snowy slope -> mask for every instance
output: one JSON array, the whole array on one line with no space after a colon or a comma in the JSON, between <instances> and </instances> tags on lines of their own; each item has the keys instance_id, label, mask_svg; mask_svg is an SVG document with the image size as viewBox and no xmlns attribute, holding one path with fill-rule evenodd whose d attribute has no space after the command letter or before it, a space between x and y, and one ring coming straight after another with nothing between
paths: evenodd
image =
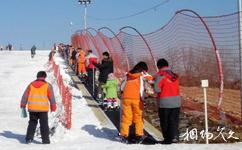
<instances>
[{"instance_id":1,"label":"snowy slope","mask_svg":"<svg viewBox=\"0 0 242 150\"><path fill-rule=\"evenodd\" d=\"M205 145L191 144L193 145L185 144L175 144L167 146L163 145L128 145L122 144L115 140L114 135L110 135L110 129L103 128L95 117L85 101L82 97L81 92L72 87L72 91L74 95L73 104L73 124L71 130L65 130L60 123L54 124L59 120L55 116L62 110L59 106L56 113L50 113L49 116L50 127L57 126L55 134L51 138L51 145L42 145L39 136L35 137L35 142L29 145L24 144L24 141L28 120L20 117L19 103L24 90L29 83L36 78L36 73L40 70L48 70L47 64L48 58L48 51L42 51L44 52L37 51L37 56L33 59L30 58L30 52L26 51L14 51L10 52L6 51L0 51L0 119L1 120L0 127L0 150L10 150L15 149L22 150L29 149L33 150L38 149L59 150L66 149L71 150L88 149L110 149L108 150L123 149L137 150L144 149L155 150L159 149L174 150L181 150L196 149L200 150L204 149L209 150L217 149L222 150L242 150L242 143L232 144L221 144ZM58 104L61 101L57 86L52 72L48 72L48 76L47 81L53 84Z\"/></svg>"}]
</instances>

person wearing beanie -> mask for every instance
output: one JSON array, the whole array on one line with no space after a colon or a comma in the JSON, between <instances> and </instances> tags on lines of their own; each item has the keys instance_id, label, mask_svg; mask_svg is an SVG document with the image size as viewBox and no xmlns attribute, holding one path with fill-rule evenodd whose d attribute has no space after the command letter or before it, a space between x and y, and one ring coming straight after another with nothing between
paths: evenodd
<instances>
[{"instance_id":1,"label":"person wearing beanie","mask_svg":"<svg viewBox=\"0 0 242 150\"><path fill-rule=\"evenodd\" d=\"M154 89L157 94L158 98L157 96L159 106L159 110L158 110L160 121L160 125L164 139L165 140L161 143L164 144L170 144L176 142L178 142L179 138L179 133L178 129L179 125L179 118L181 103L181 99L179 89L179 78L177 74L172 71L169 67L168 61L162 58L157 61L157 66L159 70L157 73L155 77Z\"/></svg>"},{"instance_id":2,"label":"person wearing beanie","mask_svg":"<svg viewBox=\"0 0 242 150\"><path fill-rule=\"evenodd\" d=\"M54 94L53 89L51 84L45 81L45 79L47 75L45 71L39 71L37 74L37 79L29 84L24 93L22 97L21 103L20 106L22 109L25 109L27 104L28 105L29 117L29 122L25 139L27 144L31 143L33 140L37 124L38 124L38 119L40 123L40 127L42 142L44 144L50 144L49 134L48 117L49 106L51 111L52 112L56 111L56 103Z\"/></svg>"},{"instance_id":3,"label":"person wearing beanie","mask_svg":"<svg viewBox=\"0 0 242 150\"><path fill-rule=\"evenodd\" d=\"M102 85L103 90L105 94L104 103L106 103L107 110L108 109L117 109L118 107L118 79L113 75L115 74L111 73L108 76L108 78L106 84Z\"/></svg>"}]
</instances>

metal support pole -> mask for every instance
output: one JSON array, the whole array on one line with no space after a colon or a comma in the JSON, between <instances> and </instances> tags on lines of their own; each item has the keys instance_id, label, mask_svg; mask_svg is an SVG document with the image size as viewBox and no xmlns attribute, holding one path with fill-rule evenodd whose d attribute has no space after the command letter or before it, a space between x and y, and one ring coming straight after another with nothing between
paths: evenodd
<instances>
[{"instance_id":1,"label":"metal support pole","mask_svg":"<svg viewBox=\"0 0 242 150\"><path fill-rule=\"evenodd\" d=\"M71 22L69 23L70 27L70 37L72 37L72 30L73 22ZM71 40L70 38L70 42L71 44Z\"/></svg>"},{"instance_id":2,"label":"metal support pole","mask_svg":"<svg viewBox=\"0 0 242 150\"><path fill-rule=\"evenodd\" d=\"M93 91L93 95L94 97L95 86L95 82L94 84L95 80L95 72L94 68L92 69L93 73L93 80L92 78L93 82L92 88L93 86L92 90L93 89L92 93Z\"/></svg>"},{"instance_id":3,"label":"metal support pole","mask_svg":"<svg viewBox=\"0 0 242 150\"><path fill-rule=\"evenodd\" d=\"M208 84L208 80L201 80L201 85L203 89L204 95L204 105L205 119L205 130L206 144L209 144L208 135L208 121L207 106L207 92Z\"/></svg>"},{"instance_id":4,"label":"metal support pole","mask_svg":"<svg viewBox=\"0 0 242 150\"><path fill-rule=\"evenodd\" d=\"M203 88L204 94L204 104L205 118L205 130L206 140L206 144L210 143L209 142L208 139L208 122L207 107L207 89L205 88Z\"/></svg>"},{"instance_id":5,"label":"metal support pole","mask_svg":"<svg viewBox=\"0 0 242 150\"><path fill-rule=\"evenodd\" d=\"M84 17L84 28L86 31L87 27L87 4L85 4L85 8Z\"/></svg>"},{"instance_id":6,"label":"metal support pole","mask_svg":"<svg viewBox=\"0 0 242 150\"><path fill-rule=\"evenodd\" d=\"M239 29L239 51L240 55L239 53L240 59L240 92L241 108L241 121L242 119L242 27L241 23L242 19L242 8L241 4L242 4L241 0L238 0L238 8L239 12L238 17L238 21L239 25L238 23Z\"/></svg>"},{"instance_id":7,"label":"metal support pole","mask_svg":"<svg viewBox=\"0 0 242 150\"><path fill-rule=\"evenodd\" d=\"M84 23L84 30L86 33L87 25L87 4L88 6L91 2L91 0L78 0L78 1L80 5L84 5L84 17L83 15Z\"/></svg>"}]
</instances>

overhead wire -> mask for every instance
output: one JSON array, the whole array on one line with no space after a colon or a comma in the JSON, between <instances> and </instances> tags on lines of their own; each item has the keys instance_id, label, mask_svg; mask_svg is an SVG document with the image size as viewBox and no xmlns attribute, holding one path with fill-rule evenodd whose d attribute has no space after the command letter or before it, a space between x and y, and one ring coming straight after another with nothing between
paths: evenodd
<instances>
[{"instance_id":1,"label":"overhead wire","mask_svg":"<svg viewBox=\"0 0 242 150\"><path fill-rule=\"evenodd\" d=\"M109 21L120 20L129 18L140 15L141 14L143 14L149 11L154 10L155 10L159 7L169 2L171 0L166 0L156 5L146 9L140 11L129 15L119 17L111 18L102 18L89 15L87 15L88 18L96 20Z\"/></svg>"}]
</instances>

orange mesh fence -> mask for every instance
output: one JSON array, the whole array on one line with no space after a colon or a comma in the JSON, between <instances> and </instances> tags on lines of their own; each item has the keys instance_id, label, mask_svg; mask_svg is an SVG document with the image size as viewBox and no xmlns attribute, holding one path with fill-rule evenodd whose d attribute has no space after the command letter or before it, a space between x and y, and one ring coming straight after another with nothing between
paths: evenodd
<instances>
[{"instance_id":1,"label":"orange mesh fence","mask_svg":"<svg viewBox=\"0 0 242 150\"><path fill-rule=\"evenodd\" d=\"M177 12L166 25L155 31L147 34L142 34L134 28L128 26L121 28L119 32L111 37L106 36L107 32L100 28L93 36L88 30L76 33L72 37L72 44L83 47L87 49L92 49L96 54L100 54L104 51L110 52L114 61L115 73L121 79L127 71L140 61L145 61L149 66L149 72L154 75L157 70L154 63L160 58L164 58L168 60L171 68L174 72L178 73L180 77L181 91L183 102L183 111L191 111L195 110L200 112L204 109L197 109L203 106L203 93L200 84L201 79L209 79L209 84L208 93L209 119L214 118L218 120L222 118L237 123L241 123L241 96L240 86L241 84L240 69L239 30L239 26L238 13L235 13L221 16L205 17L200 17L196 12L189 10L183 10Z\"/></svg>"},{"instance_id":2,"label":"orange mesh fence","mask_svg":"<svg viewBox=\"0 0 242 150\"><path fill-rule=\"evenodd\" d=\"M60 70L58 65L57 65L53 59L52 58L51 63L53 68L54 76L56 77L57 81L57 83L62 100L62 106L64 109L63 115L61 117L61 121L67 129L70 129L71 127L71 119L72 103L72 95L69 88L68 87L64 85L62 75L60 74Z\"/></svg>"}]
</instances>

